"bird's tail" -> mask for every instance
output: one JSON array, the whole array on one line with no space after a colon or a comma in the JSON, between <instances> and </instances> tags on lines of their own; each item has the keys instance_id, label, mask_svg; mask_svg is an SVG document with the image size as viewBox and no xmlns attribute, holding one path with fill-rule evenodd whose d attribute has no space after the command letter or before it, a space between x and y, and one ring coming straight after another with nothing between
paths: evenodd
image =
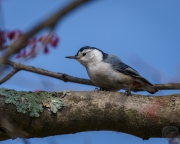
<instances>
[{"instance_id":1,"label":"bird's tail","mask_svg":"<svg viewBox=\"0 0 180 144\"><path fill-rule=\"evenodd\" d=\"M153 94L157 92L158 90L155 86L147 85L144 87L144 91L145 90L151 94Z\"/></svg>"}]
</instances>

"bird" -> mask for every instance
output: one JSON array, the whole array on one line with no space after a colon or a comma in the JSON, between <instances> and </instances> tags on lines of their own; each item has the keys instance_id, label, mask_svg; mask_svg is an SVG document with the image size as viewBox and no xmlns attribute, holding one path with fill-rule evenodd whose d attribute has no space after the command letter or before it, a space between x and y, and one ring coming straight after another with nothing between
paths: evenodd
<instances>
[{"instance_id":1,"label":"bird","mask_svg":"<svg viewBox=\"0 0 180 144\"><path fill-rule=\"evenodd\" d=\"M75 56L67 56L64 58L74 59L81 63L86 69L89 77L92 82L98 87L102 90L107 91L118 91L122 89L126 90L127 95L131 95L131 90L136 89L142 89L152 94L156 93L158 90L156 87L143 77L134 69L128 65L123 62L118 56L112 54L108 54L97 48L95 47L85 46L81 48L80 48L76 54Z\"/></svg>"}]
</instances>

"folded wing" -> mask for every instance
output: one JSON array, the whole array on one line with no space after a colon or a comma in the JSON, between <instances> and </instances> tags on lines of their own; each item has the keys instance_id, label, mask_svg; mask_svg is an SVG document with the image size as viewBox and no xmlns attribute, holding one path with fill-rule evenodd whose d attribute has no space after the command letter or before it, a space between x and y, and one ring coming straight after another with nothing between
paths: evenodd
<instances>
[{"instance_id":1,"label":"folded wing","mask_svg":"<svg viewBox=\"0 0 180 144\"><path fill-rule=\"evenodd\" d=\"M107 55L105 59L104 58L104 62L109 63L111 64L114 69L118 71L127 75L129 75L136 78L140 79L144 82L152 86L153 86L150 82L141 76L136 70L124 63L115 55Z\"/></svg>"}]
</instances>

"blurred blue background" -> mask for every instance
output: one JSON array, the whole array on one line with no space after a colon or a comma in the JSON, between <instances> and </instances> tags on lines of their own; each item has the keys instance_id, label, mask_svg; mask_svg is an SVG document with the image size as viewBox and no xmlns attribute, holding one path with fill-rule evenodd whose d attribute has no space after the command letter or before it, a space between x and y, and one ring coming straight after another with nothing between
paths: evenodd
<instances>
[{"instance_id":1,"label":"blurred blue background","mask_svg":"<svg viewBox=\"0 0 180 144\"><path fill-rule=\"evenodd\" d=\"M61 20L53 31L60 37L60 43L56 49L50 49L50 53L46 55L42 53L35 58L27 61L19 60L17 61L26 64L56 72L66 73L73 76L84 78L88 78L85 68L76 61L63 58L69 55L75 55L79 48L87 45L99 48L105 52L118 55L123 61L134 68L152 83L157 83L180 82L179 71L180 73L180 0L175 0L171 1L167 0L155 0L147 1L141 0L135 1L131 0L127 1L117 0L94 0L94 1L79 8ZM69 0L37 0L20 0L16 1L12 0L2 0L0 19L0 23L1 29L8 30L20 29L26 32L59 9L62 8L71 1ZM121 143L132 144L130 143L139 144L163 144L168 142L159 138L153 138L144 141L137 137L123 133L99 131L101 132L85 132L74 134L56 136L45 138L33 139L29 139L28 142L33 143L41 143L86 144L97 144L102 143L107 144L112 143L117 144ZM35 91L34 90L60 91L65 89L69 90L69 89L77 91L82 90L94 90L95 87L72 83L65 83L62 81L47 77L27 72L20 71L8 81L0 86L4 87L19 90ZM11 143L20 144L24 142L20 139L10 140L0 142L3 144ZM160 91L155 95L164 95L172 93L179 93L180 91ZM37 35L43 35L48 34L48 30L43 30ZM140 92L143 94L149 94L145 92Z\"/></svg>"}]
</instances>

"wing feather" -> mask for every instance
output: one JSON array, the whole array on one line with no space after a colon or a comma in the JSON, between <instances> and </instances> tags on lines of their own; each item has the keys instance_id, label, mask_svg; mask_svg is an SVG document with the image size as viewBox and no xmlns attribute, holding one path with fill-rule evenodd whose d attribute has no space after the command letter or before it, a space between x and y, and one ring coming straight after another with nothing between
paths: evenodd
<instances>
[{"instance_id":1,"label":"wing feather","mask_svg":"<svg viewBox=\"0 0 180 144\"><path fill-rule=\"evenodd\" d=\"M113 55L107 55L106 59L104 59L104 62L109 63L111 64L114 69L118 71L127 75L129 75L136 78L140 79L146 83L152 86L153 86L149 81L144 78L134 69L121 61L117 56Z\"/></svg>"}]
</instances>

